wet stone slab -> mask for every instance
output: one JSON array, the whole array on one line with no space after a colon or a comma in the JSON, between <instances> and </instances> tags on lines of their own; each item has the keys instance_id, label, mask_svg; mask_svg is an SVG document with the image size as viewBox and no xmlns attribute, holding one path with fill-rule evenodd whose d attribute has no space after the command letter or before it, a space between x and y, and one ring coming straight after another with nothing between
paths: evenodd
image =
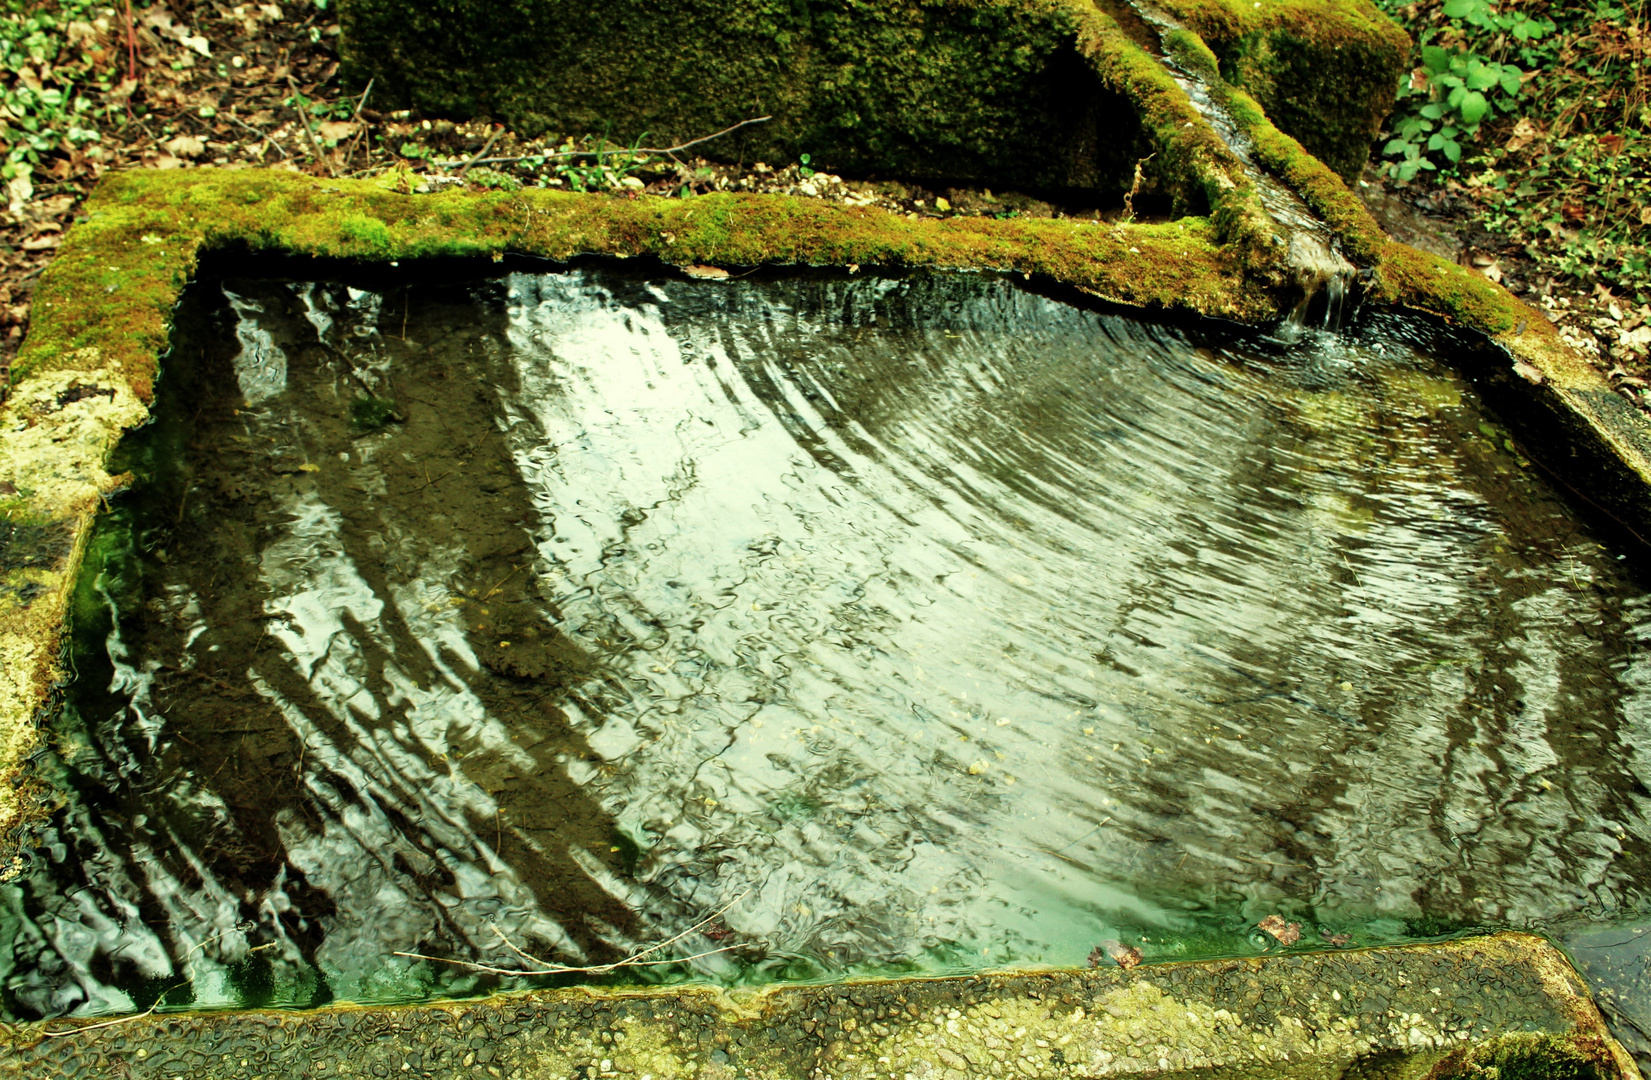
<instances>
[{"instance_id":1,"label":"wet stone slab","mask_svg":"<svg viewBox=\"0 0 1651 1080\"><path fill-rule=\"evenodd\" d=\"M15 1049L0 1057L0 1076L174 1078L353 1077L644 1078L894 1078L1178 1076L1253 1077L1387 1077L1479 1075L1634 1077L1634 1067L1609 1039L1564 957L1538 938L1508 934L1438 945L1167 966L784 987L742 995L701 988L622 993L571 988L442 1005L143 1017L113 1026L30 1025L8 1031Z\"/></svg>"}]
</instances>

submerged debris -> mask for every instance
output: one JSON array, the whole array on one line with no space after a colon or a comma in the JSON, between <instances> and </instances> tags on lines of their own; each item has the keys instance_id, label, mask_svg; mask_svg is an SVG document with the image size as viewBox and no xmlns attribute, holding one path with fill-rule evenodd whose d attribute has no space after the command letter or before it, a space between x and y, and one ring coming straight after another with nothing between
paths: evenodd
<instances>
[{"instance_id":1,"label":"submerged debris","mask_svg":"<svg viewBox=\"0 0 1651 1080\"><path fill-rule=\"evenodd\" d=\"M1258 923L1258 929L1265 931L1280 943L1287 946L1294 944L1301 938L1300 923L1294 922L1287 923L1277 914L1267 916Z\"/></svg>"},{"instance_id":2,"label":"submerged debris","mask_svg":"<svg viewBox=\"0 0 1651 1080\"><path fill-rule=\"evenodd\" d=\"M1111 957L1121 968L1130 969L1142 963L1143 955L1140 949L1124 945L1115 939L1108 939L1093 949L1088 958L1088 967L1098 969L1104 957Z\"/></svg>"},{"instance_id":3,"label":"submerged debris","mask_svg":"<svg viewBox=\"0 0 1651 1080\"><path fill-rule=\"evenodd\" d=\"M352 404L351 411L352 425L357 434L365 434L380 430L389 424L402 422L403 418L397 409L395 402L370 395L366 395L355 400Z\"/></svg>"}]
</instances>

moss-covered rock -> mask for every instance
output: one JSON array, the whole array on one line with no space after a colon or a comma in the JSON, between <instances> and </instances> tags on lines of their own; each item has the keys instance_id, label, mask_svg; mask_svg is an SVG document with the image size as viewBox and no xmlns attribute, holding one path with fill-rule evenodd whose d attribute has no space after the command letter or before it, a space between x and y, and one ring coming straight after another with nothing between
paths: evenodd
<instances>
[{"instance_id":1,"label":"moss-covered rock","mask_svg":"<svg viewBox=\"0 0 1651 1080\"><path fill-rule=\"evenodd\" d=\"M1218 59L1223 79L1253 96L1276 126L1350 183L1358 178L1369 155L1369 148L1394 102L1398 84L1408 65L1411 43L1406 33L1371 4L1335 0L1165 0L1163 8L1203 39Z\"/></svg>"},{"instance_id":2,"label":"moss-covered rock","mask_svg":"<svg viewBox=\"0 0 1651 1080\"><path fill-rule=\"evenodd\" d=\"M1038 219L911 219L874 208L848 207L802 197L720 194L685 200L564 193L539 189L515 192L407 194L401 177L321 181L284 171L200 169L183 176L140 170L107 177L87 206L88 219L71 232L37 290L35 324L13 368L19 382L69 363L95 348L103 366L148 401L171 309L203 250L230 245L295 254L383 261L434 256L499 257L513 253L562 260L579 254L650 255L675 264L788 264L991 268L1047 276L1119 303L1252 321L1277 317L1280 302L1203 218L1120 226Z\"/></svg>"},{"instance_id":3,"label":"moss-covered rock","mask_svg":"<svg viewBox=\"0 0 1651 1080\"><path fill-rule=\"evenodd\" d=\"M835 169L919 177L939 177L1041 188L1075 187L1110 191L1128 183L1135 160L1150 153L1128 101L1102 85L1074 49L1073 11L1063 0L975 0L873 4L848 0L787 0L575 3L567 0L356 0L341 9L347 72L359 83L375 78L375 95L437 116L491 116L524 133L607 134L614 142L658 145L711 133L743 119L770 114L775 118L704 149L729 159L789 161L804 153Z\"/></svg>"},{"instance_id":4,"label":"moss-covered rock","mask_svg":"<svg viewBox=\"0 0 1651 1080\"><path fill-rule=\"evenodd\" d=\"M1143 102L1118 75L1125 34L1099 44L1114 54L1097 65L1091 23L1108 19L1088 0L783 0L584 3L564 0L348 0L341 7L345 75L359 85L373 78L377 99L448 117L490 116L523 133L605 134L617 143L666 142L700 136L760 114L774 118L704 148L726 159L788 161L803 153L836 170L1037 189L1077 188L1111 199L1129 187L1136 163L1161 148ZM1269 0L1258 7L1219 0L1182 0L1180 14L1215 43L1238 80L1284 118L1283 125L1344 173L1363 157L1391 101L1409 40L1364 0Z\"/></svg>"}]
</instances>

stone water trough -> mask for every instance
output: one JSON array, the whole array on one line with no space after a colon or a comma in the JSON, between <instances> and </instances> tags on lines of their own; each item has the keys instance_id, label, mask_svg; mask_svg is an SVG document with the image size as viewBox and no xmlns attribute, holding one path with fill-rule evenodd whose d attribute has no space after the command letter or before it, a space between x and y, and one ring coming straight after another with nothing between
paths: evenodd
<instances>
[{"instance_id":1,"label":"stone water trough","mask_svg":"<svg viewBox=\"0 0 1651 1080\"><path fill-rule=\"evenodd\" d=\"M686 140L760 114L774 118L704 148L732 160L811 161L841 175L1014 192L1099 211L1049 219L902 214L803 195L464 190L402 172L360 180L251 169L109 175L43 275L0 425L0 1077L1626 1077L1651 1049L1651 703L1644 565L1651 528L1651 426L1532 309L1473 271L1388 239L1352 191L1409 55L1406 37L1364 0L879 0L634 3L341 0L347 78L424 117L500 119L519 132Z\"/></svg>"}]
</instances>

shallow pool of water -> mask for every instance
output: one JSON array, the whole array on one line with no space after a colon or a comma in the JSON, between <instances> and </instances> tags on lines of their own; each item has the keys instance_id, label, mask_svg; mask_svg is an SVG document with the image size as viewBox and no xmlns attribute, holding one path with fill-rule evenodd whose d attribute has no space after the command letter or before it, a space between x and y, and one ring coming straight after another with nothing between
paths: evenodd
<instances>
[{"instance_id":1,"label":"shallow pool of water","mask_svg":"<svg viewBox=\"0 0 1651 1080\"><path fill-rule=\"evenodd\" d=\"M1651 600L1564 506L1460 378L1390 322L1280 348L1085 311L985 275L684 281L589 268L445 286L215 280L194 288L162 385L158 419L121 449L139 482L100 523L75 602L77 678L52 740L67 799L24 877L0 887L0 982L12 1017L119 1012L164 1001L199 1006L409 999L489 988L495 975L406 953L518 969L526 953L567 965L609 962L722 914L653 956L707 956L626 976L751 981L1084 962L1102 941L1139 948L1147 961L1281 949L1255 926L1269 914L1300 924L1301 948L1386 943L1493 925L1589 931L1646 915L1651 871Z\"/></svg>"}]
</instances>

